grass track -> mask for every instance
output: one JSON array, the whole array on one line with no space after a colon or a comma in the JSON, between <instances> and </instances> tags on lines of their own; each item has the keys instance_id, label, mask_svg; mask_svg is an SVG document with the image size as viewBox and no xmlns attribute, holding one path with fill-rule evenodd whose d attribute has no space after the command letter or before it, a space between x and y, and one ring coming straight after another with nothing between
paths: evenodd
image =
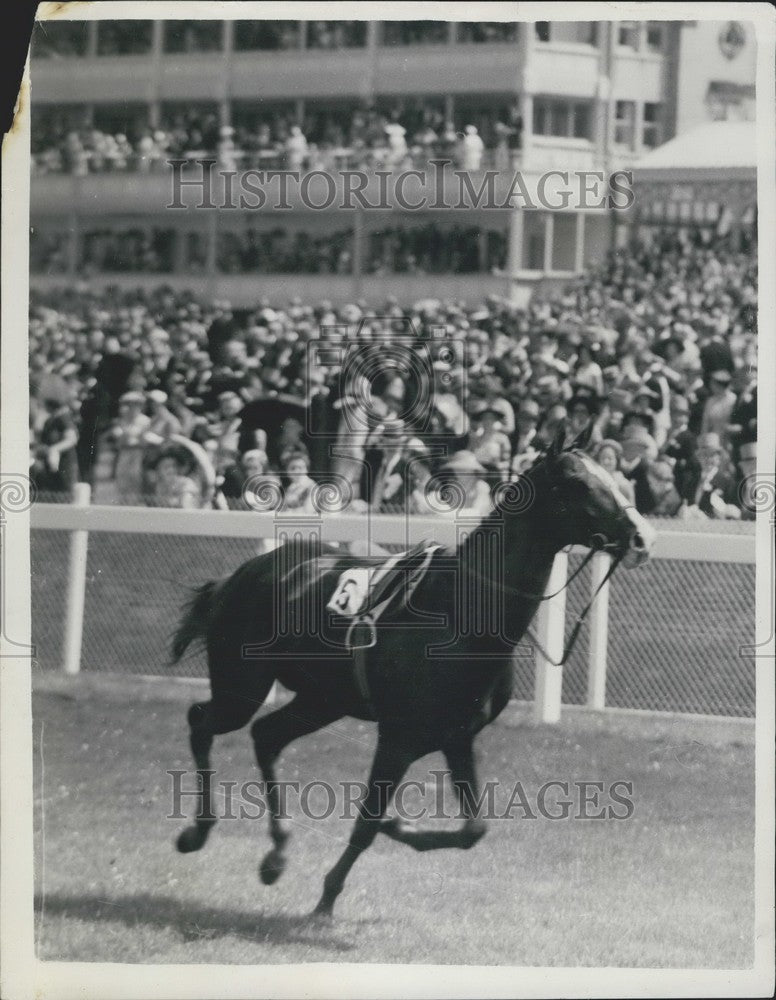
<instances>
[{"instance_id":1,"label":"grass track","mask_svg":"<svg viewBox=\"0 0 776 1000\"><path fill-rule=\"evenodd\" d=\"M522 783L530 798L545 780L632 780L636 812L629 821L491 820L487 837L472 851L419 854L381 837L354 868L330 927L312 926L304 920L318 898L322 876L338 855L351 824L338 819L297 823L287 873L273 888L260 885L255 868L268 846L266 821L222 822L201 854L180 856L171 844L182 823L168 820L169 768L190 767L185 724L186 691L147 685L141 690L117 683L104 688L81 680L44 685L33 698L36 771L36 935L42 959L176 963L390 962L423 963L740 968L751 965L753 925L754 754L750 729L734 723L717 726L636 719L590 724L569 715L559 727L532 727L513 709L479 738L482 778ZM365 777L374 743L374 726L346 720L289 748L280 763L283 779L357 780ZM240 780L256 777L247 731L217 739L214 763L222 777ZM442 759L421 761L408 776L422 779Z\"/></svg>"}]
</instances>

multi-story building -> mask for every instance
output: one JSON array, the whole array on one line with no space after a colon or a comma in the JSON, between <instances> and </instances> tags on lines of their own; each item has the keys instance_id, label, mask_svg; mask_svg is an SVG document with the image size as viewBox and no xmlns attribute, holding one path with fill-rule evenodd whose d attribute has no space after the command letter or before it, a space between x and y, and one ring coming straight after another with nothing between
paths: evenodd
<instances>
[{"instance_id":1,"label":"multi-story building","mask_svg":"<svg viewBox=\"0 0 776 1000\"><path fill-rule=\"evenodd\" d=\"M183 116L197 115L216 129L210 148L234 133L268 134L295 121L329 169L354 166L353 122L367 110L404 125L408 137L429 128L439 136L448 122L457 134L474 124L488 147L479 169L498 168L502 186L518 168L533 192L543 172L604 171L631 167L643 154L702 118L749 114L754 80L754 37L752 25L711 22L597 22L467 23L415 21L300 22L302 21L48 21L32 44L33 148L39 164L32 181L33 281L62 281L62 274L135 284L163 280L173 285L201 287L237 302L295 294L331 298L445 295L523 294L540 282L566 279L600 257L611 244L618 215L573 195L562 211L480 208L408 211L393 200L390 209L371 212L316 211L293 199L291 209L249 211L215 209L170 210L170 169L137 153L144 136L173 131ZM44 152L51 137L84 128L128 136L135 153L98 170L52 167ZM277 154L257 143L251 151L231 149L229 164L278 167ZM142 246L128 274L124 265L126 245Z\"/></svg>"}]
</instances>

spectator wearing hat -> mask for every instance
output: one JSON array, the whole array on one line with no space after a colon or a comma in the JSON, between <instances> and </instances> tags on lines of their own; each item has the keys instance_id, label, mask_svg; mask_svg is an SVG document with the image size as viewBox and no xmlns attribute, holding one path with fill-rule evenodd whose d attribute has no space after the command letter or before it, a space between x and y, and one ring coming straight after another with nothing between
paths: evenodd
<instances>
[{"instance_id":1,"label":"spectator wearing hat","mask_svg":"<svg viewBox=\"0 0 776 1000\"><path fill-rule=\"evenodd\" d=\"M637 475L635 481L636 507L643 514L655 517L674 517L683 504L676 485L673 462L664 455L659 455L656 459L646 462L643 467L645 476Z\"/></svg>"},{"instance_id":2,"label":"spectator wearing hat","mask_svg":"<svg viewBox=\"0 0 776 1000\"><path fill-rule=\"evenodd\" d=\"M465 126L464 135L461 144L461 166L464 171L475 172L480 170L484 151L484 143L479 134L476 126L470 124Z\"/></svg>"},{"instance_id":3,"label":"spectator wearing hat","mask_svg":"<svg viewBox=\"0 0 776 1000\"><path fill-rule=\"evenodd\" d=\"M404 510L408 491L407 462L405 455L405 443L407 439L403 421L394 417L387 419L374 430L370 436L365 451L365 463L362 471L360 497L374 510Z\"/></svg>"},{"instance_id":4,"label":"spectator wearing hat","mask_svg":"<svg viewBox=\"0 0 776 1000\"><path fill-rule=\"evenodd\" d=\"M651 434L660 448L665 442L670 424L670 414L663 409L663 397L661 392L651 379L637 387L633 394L632 412L640 415Z\"/></svg>"},{"instance_id":5,"label":"spectator wearing hat","mask_svg":"<svg viewBox=\"0 0 776 1000\"><path fill-rule=\"evenodd\" d=\"M386 160L387 164L397 166L406 158L408 150L406 139L406 129L397 120L384 125L384 131L387 137L388 147Z\"/></svg>"},{"instance_id":6,"label":"spectator wearing hat","mask_svg":"<svg viewBox=\"0 0 776 1000\"><path fill-rule=\"evenodd\" d=\"M626 427L621 438L622 452L620 466L623 475L633 483L635 501L638 511L642 512L639 502L644 507L650 506L652 502L646 486L647 466L657 458L658 452L656 443L643 424L634 421Z\"/></svg>"},{"instance_id":7,"label":"spectator wearing hat","mask_svg":"<svg viewBox=\"0 0 776 1000\"><path fill-rule=\"evenodd\" d=\"M239 453L239 443L242 426L241 412L243 408L243 401L237 393L232 391L226 391L218 395L218 418L209 428L212 441L213 461L217 475L223 476L228 468L235 462Z\"/></svg>"},{"instance_id":8,"label":"spectator wearing hat","mask_svg":"<svg viewBox=\"0 0 776 1000\"><path fill-rule=\"evenodd\" d=\"M737 493L735 480L729 470L729 464L719 436L716 432L708 432L698 436L694 460L688 468L681 489L681 495L687 506L689 516L701 514L714 519L740 519L740 510L736 505Z\"/></svg>"},{"instance_id":9,"label":"spectator wearing hat","mask_svg":"<svg viewBox=\"0 0 776 1000\"><path fill-rule=\"evenodd\" d=\"M583 386L591 388L598 398L603 396L604 389L602 369L598 363L598 345L593 345L586 343L581 343L579 347L573 373L574 381L578 386Z\"/></svg>"},{"instance_id":10,"label":"spectator wearing hat","mask_svg":"<svg viewBox=\"0 0 776 1000\"><path fill-rule=\"evenodd\" d=\"M501 411L492 403L487 400L476 400L469 409L470 421L469 448L482 465L499 480L505 480L509 473L511 450L511 443L503 428Z\"/></svg>"},{"instance_id":11,"label":"spectator wearing hat","mask_svg":"<svg viewBox=\"0 0 776 1000\"><path fill-rule=\"evenodd\" d=\"M732 413L736 402L736 397L730 386L732 376L728 369L720 367L708 372L706 384L691 414L690 426L699 435L716 432L722 444L726 443Z\"/></svg>"},{"instance_id":12,"label":"spectator wearing hat","mask_svg":"<svg viewBox=\"0 0 776 1000\"><path fill-rule=\"evenodd\" d=\"M445 501L444 483L455 483L461 495L462 503L459 507L457 495L451 498L449 511L439 511L439 501L434 505L438 513L444 513L454 516L482 517L488 514L492 509L491 490L486 480L487 471L470 450L465 449L455 453L439 467L437 476L441 488L439 500Z\"/></svg>"},{"instance_id":13,"label":"spectator wearing hat","mask_svg":"<svg viewBox=\"0 0 776 1000\"><path fill-rule=\"evenodd\" d=\"M608 472L623 495L631 504L635 504L634 485L622 472L620 466L623 450L619 442L613 439L604 439L595 446L593 453L594 459Z\"/></svg>"},{"instance_id":14,"label":"spectator wearing hat","mask_svg":"<svg viewBox=\"0 0 776 1000\"><path fill-rule=\"evenodd\" d=\"M151 443L162 444L175 434L180 434L182 430L180 420L167 408L168 394L158 388L148 392L147 396L150 412L150 422L145 439Z\"/></svg>"},{"instance_id":15,"label":"spectator wearing hat","mask_svg":"<svg viewBox=\"0 0 776 1000\"><path fill-rule=\"evenodd\" d=\"M254 448L247 451L241 456L239 464L229 469L225 475L221 491L222 503L219 497L218 506L244 510L257 509L256 505L246 500L246 490L250 491L257 499L258 504L265 498L262 492L263 487L280 494L281 478L270 469L269 460L265 450L258 448ZM273 495L268 493L268 498L272 501ZM268 510L272 510L272 504L267 505Z\"/></svg>"},{"instance_id":16,"label":"spectator wearing hat","mask_svg":"<svg viewBox=\"0 0 776 1000\"><path fill-rule=\"evenodd\" d=\"M190 403L196 402L187 396L185 376L179 372L174 372L168 376L166 383L168 388L168 398L165 404L168 411L178 422L180 428L179 432L185 436L190 437L197 422L203 419L196 414Z\"/></svg>"},{"instance_id":17,"label":"spectator wearing hat","mask_svg":"<svg viewBox=\"0 0 776 1000\"><path fill-rule=\"evenodd\" d=\"M658 460L658 450L654 439L641 424L633 423L626 429L622 441L622 452L621 467L622 473L632 482L634 499L637 510L643 515L656 514L659 508L673 514L679 509L681 498L676 490L672 463L664 457ZM670 493L672 488L675 492L675 496Z\"/></svg>"},{"instance_id":18,"label":"spectator wearing hat","mask_svg":"<svg viewBox=\"0 0 776 1000\"><path fill-rule=\"evenodd\" d=\"M599 412L599 400L594 390L585 386L577 386L567 406L568 421L571 435L574 439L585 430L591 422L595 420ZM589 447L593 447L602 437L600 430L594 423Z\"/></svg>"},{"instance_id":19,"label":"spectator wearing hat","mask_svg":"<svg viewBox=\"0 0 776 1000\"><path fill-rule=\"evenodd\" d=\"M124 504L137 504L141 497L143 486L143 461L146 444L145 436L150 426L150 419L143 411L146 400L140 391L128 391L119 398L119 416L110 432L110 436L116 446L116 457L114 471L114 478L119 501Z\"/></svg>"},{"instance_id":20,"label":"spectator wearing hat","mask_svg":"<svg viewBox=\"0 0 776 1000\"><path fill-rule=\"evenodd\" d=\"M309 459L306 451L299 449L287 452L282 461L282 470L284 474L285 483L284 496L280 511L294 511L308 513L316 513L312 500L312 492L316 482L309 476Z\"/></svg>"},{"instance_id":21,"label":"spectator wearing hat","mask_svg":"<svg viewBox=\"0 0 776 1000\"><path fill-rule=\"evenodd\" d=\"M203 503L202 489L193 475L195 464L192 454L179 444L168 444L159 451L152 466L154 485L152 496L153 506L183 509L194 509L202 507Z\"/></svg>"},{"instance_id":22,"label":"spectator wearing hat","mask_svg":"<svg viewBox=\"0 0 776 1000\"><path fill-rule=\"evenodd\" d=\"M689 404L684 396L673 394L670 404L670 429L662 451L674 464L674 473L677 483L683 482L685 473L695 454L696 439L689 429L688 424L690 409Z\"/></svg>"},{"instance_id":23,"label":"spectator wearing hat","mask_svg":"<svg viewBox=\"0 0 776 1000\"><path fill-rule=\"evenodd\" d=\"M308 147L307 140L302 131L300 125L292 125L285 146L286 157L288 169L292 171L300 171L303 167L307 158L308 152Z\"/></svg>"},{"instance_id":24,"label":"spectator wearing hat","mask_svg":"<svg viewBox=\"0 0 776 1000\"><path fill-rule=\"evenodd\" d=\"M70 494L78 478L78 468L77 453L78 435L69 404L68 394L65 386L52 385L45 393L43 402L46 418L40 431L38 453L32 469L37 489L42 492Z\"/></svg>"},{"instance_id":25,"label":"spectator wearing hat","mask_svg":"<svg viewBox=\"0 0 776 1000\"><path fill-rule=\"evenodd\" d=\"M650 438L654 439L655 420L653 415L648 406L642 404L637 408L629 410L623 414L620 426L620 432L619 436L622 441L627 429L633 425L639 425L645 429Z\"/></svg>"}]
</instances>

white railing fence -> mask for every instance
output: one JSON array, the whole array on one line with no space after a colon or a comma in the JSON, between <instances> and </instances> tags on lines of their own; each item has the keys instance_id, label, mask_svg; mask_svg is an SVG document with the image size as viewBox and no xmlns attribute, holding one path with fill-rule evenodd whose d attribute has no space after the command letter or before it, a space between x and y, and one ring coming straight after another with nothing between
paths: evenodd
<instances>
[{"instance_id":1,"label":"white railing fence","mask_svg":"<svg viewBox=\"0 0 776 1000\"><path fill-rule=\"evenodd\" d=\"M185 587L225 574L255 553L259 541L302 528L326 541L404 547L428 538L452 546L461 528L456 522L436 518L345 514L305 517L238 511L189 511L90 505L89 486L79 483L72 504L34 504L31 513L33 581L33 637L40 665L75 674L82 668L86 624L87 669L162 674L163 642L174 626ZM754 533L711 534L658 524L653 561L632 573L622 571L602 587L565 672L541 655L539 645L556 661L562 656L567 609L573 617L599 585L610 563L607 555L597 554L577 581L541 607L534 626L537 640L532 691L525 673L526 657L516 657L516 697L533 697L535 720L557 723L564 700L601 710L613 703L623 707L729 715L754 714L754 665L742 658L738 647L754 640ZM546 593L558 591L568 577L570 560L579 560L581 549L557 555Z\"/></svg>"}]
</instances>

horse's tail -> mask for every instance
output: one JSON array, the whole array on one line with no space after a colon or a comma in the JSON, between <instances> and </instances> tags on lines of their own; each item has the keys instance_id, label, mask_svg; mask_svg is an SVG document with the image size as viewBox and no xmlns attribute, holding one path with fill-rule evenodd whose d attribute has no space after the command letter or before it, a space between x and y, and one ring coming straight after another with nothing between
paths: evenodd
<instances>
[{"instance_id":1,"label":"horse's tail","mask_svg":"<svg viewBox=\"0 0 776 1000\"><path fill-rule=\"evenodd\" d=\"M218 584L217 581L210 581L195 589L193 596L185 606L181 619L172 641L171 651L172 655L171 664L177 663L181 658L191 643L206 636L210 617L213 594Z\"/></svg>"}]
</instances>

